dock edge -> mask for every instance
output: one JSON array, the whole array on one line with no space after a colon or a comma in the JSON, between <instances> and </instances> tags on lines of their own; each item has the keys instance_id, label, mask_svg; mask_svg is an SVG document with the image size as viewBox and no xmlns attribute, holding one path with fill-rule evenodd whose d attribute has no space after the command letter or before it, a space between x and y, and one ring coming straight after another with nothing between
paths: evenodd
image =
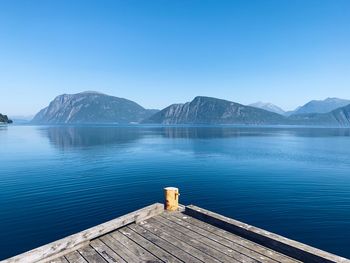
<instances>
[{"instance_id":1,"label":"dock edge","mask_svg":"<svg viewBox=\"0 0 350 263\"><path fill-rule=\"evenodd\" d=\"M88 245L91 240L124 226L133 223L137 223L164 212L164 204L158 203L153 204L135 211L98 225L77 233L34 249L1 261L1 263L28 263L37 262L44 263L59 257L83 246Z\"/></svg>"},{"instance_id":2,"label":"dock edge","mask_svg":"<svg viewBox=\"0 0 350 263\"><path fill-rule=\"evenodd\" d=\"M310 246L284 237L273 233L224 216L201 208L193 205L189 205L185 207L185 213L193 217L237 235L286 255L303 262L328 263L350 263L350 260Z\"/></svg>"}]
</instances>

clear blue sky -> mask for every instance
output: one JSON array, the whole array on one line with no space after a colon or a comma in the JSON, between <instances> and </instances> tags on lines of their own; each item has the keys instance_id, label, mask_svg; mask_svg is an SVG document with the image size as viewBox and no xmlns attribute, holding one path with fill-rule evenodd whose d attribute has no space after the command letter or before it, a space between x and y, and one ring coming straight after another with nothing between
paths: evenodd
<instances>
[{"instance_id":1,"label":"clear blue sky","mask_svg":"<svg viewBox=\"0 0 350 263\"><path fill-rule=\"evenodd\" d=\"M146 107L162 108L172 103L189 101L196 95L214 96L246 104L258 101L272 102L286 109L291 109L312 99L322 99L328 97L350 98L350 0L326 0L226 1L184 0L118 1L36 0L30 1L0 0L0 112L12 115L34 114L57 95L64 93L74 93L86 90L94 90L133 100Z\"/></svg>"}]
</instances>

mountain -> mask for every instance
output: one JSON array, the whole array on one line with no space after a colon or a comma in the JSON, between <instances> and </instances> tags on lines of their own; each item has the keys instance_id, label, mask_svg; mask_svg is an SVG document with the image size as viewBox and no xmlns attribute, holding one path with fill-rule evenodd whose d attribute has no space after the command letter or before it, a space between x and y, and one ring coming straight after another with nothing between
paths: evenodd
<instances>
[{"instance_id":1,"label":"mountain","mask_svg":"<svg viewBox=\"0 0 350 263\"><path fill-rule=\"evenodd\" d=\"M269 103L256 103L248 106L225 100L209 97L197 96L192 101L182 104L173 104L160 111L156 110L149 110L132 101L95 92L83 92L76 94L64 94L57 97L45 108L35 115L32 121L35 124L78 124L111 123L125 124L134 123L165 124L217 124L260 125L310 125L341 126L350 127L350 101L333 98L329 98L323 101L312 101L306 104L295 111L288 117L289 112L284 112L285 117L275 111L283 113L283 110ZM0 122L11 122L6 115L0 115ZM348 105L344 106L337 107L340 105Z\"/></svg>"},{"instance_id":2,"label":"mountain","mask_svg":"<svg viewBox=\"0 0 350 263\"><path fill-rule=\"evenodd\" d=\"M0 114L0 123L12 123L12 120L8 119L7 115L4 115Z\"/></svg>"},{"instance_id":3,"label":"mountain","mask_svg":"<svg viewBox=\"0 0 350 263\"><path fill-rule=\"evenodd\" d=\"M76 94L64 94L56 97L49 105L34 116L32 123L39 124L77 124L100 123L116 123L120 124L137 123L144 119L149 117L158 111L156 110L147 110L135 102L122 98L115 97L95 92L83 92Z\"/></svg>"},{"instance_id":4,"label":"mountain","mask_svg":"<svg viewBox=\"0 0 350 263\"><path fill-rule=\"evenodd\" d=\"M293 115L289 117L291 123L295 124L304 125L318 125L331 126L350 127L350 105L347 105L347 106L339 108L327 113L315 113L305 114Z\"/></svg>"},{"instance_id":5,"label":"mountain","mask_svg":"<svg viewBox=\"0 0 350 263\"><path fill-rule=\"evenodd\" d=\"M286 118L278 114L264 110L248 106L246 106L233 102L215 98L199 96L184 104L173 104L155 114L142 123L167 124L250 124L254 125L265 124L285 124L288 122Z\"/></svg>"},{"instance_id":6,"label":"mountain","mask_svg":"<svg viewBox=\"0 0 350 263\"><path fill-rule=\"evenodd\" d=\"M346 106L350 104L350 100L347 100L335 98L328 98L324 100L313 100L295 110L291 115L309 114L312 113L327 113L339 108Z\"/></svg>"},{"instance_id":7,"label":"mountain","mask_svg":"<svg viewBox=\"0 0 350 263\"><path fill-rule=\"evenodd\" d=\"M249 105L247 106L249 106L266 110L272 112L282 115L286 114L285 113L285 111L279 107L271 103L257 102Z\"/></svg>"}]
</instances>

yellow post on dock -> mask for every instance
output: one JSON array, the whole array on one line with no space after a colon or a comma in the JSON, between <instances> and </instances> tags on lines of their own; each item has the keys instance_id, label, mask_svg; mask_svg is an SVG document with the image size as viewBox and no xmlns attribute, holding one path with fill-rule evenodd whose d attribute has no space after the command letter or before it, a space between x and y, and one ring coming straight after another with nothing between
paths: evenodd
<instances>
[{"instance_id":1,"label":"yellow post on dock","mask_svg":"<svg viewBox=\"0 0 350 263\"><path fill-rule=\"evenodd\" d=\"M164 187L165 204L164 206L166 211L174 211L178 209L179 203L179 189L175 187L166 187L165 189Z\"/></svg>"}]
</instances>

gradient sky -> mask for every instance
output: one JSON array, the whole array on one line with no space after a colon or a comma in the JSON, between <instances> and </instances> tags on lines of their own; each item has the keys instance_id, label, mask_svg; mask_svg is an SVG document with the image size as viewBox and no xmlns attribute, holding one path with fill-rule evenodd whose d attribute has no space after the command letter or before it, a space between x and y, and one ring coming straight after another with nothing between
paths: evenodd
<instances>
[{"instance_id":1,"label":"gradient sky","mask_svg":"<svg viewBox=\"0 0 350 263\"><path fill-rule=\"evenodd\" d=\"M12 115L27 115L34 114L56 96L63 93L74 93L87 90L93 90L133 100L147 108L162 108L172 103L190 101L196 94L223 98L245 104L260 101L272 102L286 109L292 109L312 99L323 99L327 97L350 98L350 0L326 0L226 1L185 0L181 1L152 0L148 1L120 1L34 0L30 1L0 0L0 112Z\"/></svg>"}]
</instances>

